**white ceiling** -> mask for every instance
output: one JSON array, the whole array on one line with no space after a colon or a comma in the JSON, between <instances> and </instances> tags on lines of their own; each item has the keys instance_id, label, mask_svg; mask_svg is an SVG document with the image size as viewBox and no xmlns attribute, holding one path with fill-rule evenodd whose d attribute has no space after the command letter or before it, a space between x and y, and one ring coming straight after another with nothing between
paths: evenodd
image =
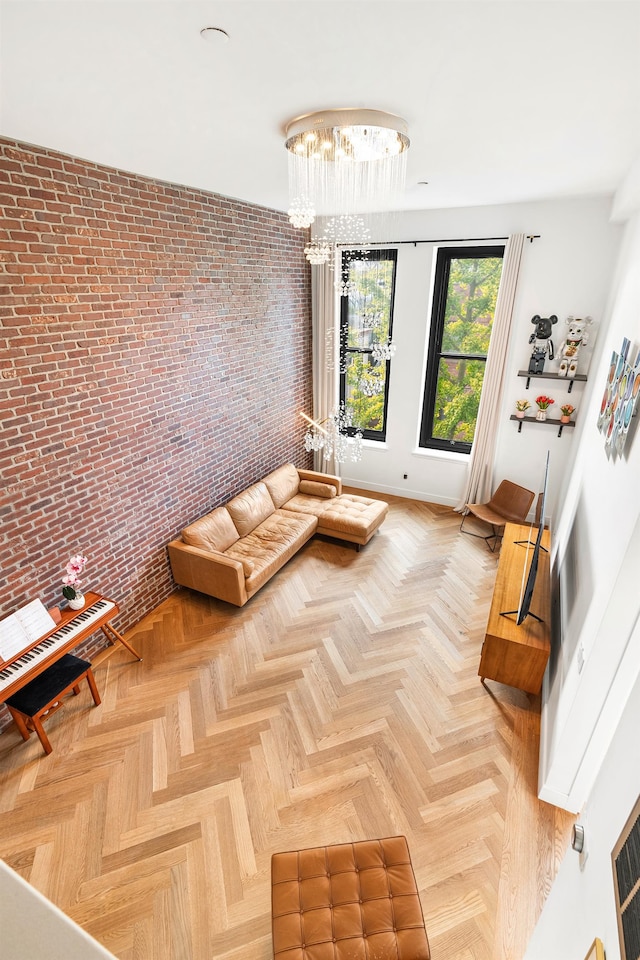
<instances>
[{"instance_id":1,"label":"white ceiling","mask_svg":"<svg viewBox=\"0 0 640 960\"><path fill-rule=\"evenodd\" d=\"M420 209L614 193L640 153L640 4L635 0L533 0L482 0L434 2L427 0L270 0L217 2L136 0L0 0L0 134L164 180L185 184L283 210L288 207L284 127L291 118L315 110L351 105L386 110L406 118L411 139L405 209ZM205 25L226 29L230 41L218 47L202 41L199 31Z\"/></svg>"}]
</instances>

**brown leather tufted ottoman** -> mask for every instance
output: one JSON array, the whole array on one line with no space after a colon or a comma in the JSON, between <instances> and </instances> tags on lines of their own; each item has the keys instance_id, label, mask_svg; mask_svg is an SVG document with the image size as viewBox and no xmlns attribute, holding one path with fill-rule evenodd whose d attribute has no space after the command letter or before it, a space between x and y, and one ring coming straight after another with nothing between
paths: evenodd
<instances>
[{"instance_id":1,"label":"brown leather tufted ottoman","mask_svg":"<svg viewBox=\"0 0 640 960\"><path fill-rule=\"evenodd\" d=\"M272 858L272 925L275 960L429 960L430 953L421 906L407 844L403 836L274 854Z\"/></svg>"}]
</instances>

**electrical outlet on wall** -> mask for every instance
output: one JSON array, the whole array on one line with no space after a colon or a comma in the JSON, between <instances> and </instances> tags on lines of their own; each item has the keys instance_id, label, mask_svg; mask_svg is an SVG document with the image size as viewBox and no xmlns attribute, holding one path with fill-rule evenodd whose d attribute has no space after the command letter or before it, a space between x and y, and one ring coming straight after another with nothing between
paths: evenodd
<instances>
[{"instance_id":1,"label":"electrical outlet on wall","mask_svg":"<svg viewBox=\"0 0 640 960\"><path fill-rule=\"evenodd\" d=\"M584 831L582 849L579 854L579 862L580 870L584 870L589 854L589 844L590 840L588 824L586 818L582 816L581 821Z\"/></svg>"},{"instance_id":2,"label":"electrical outlet on wall","mask_svg":"<svg viewBox=\"0 0 640 960\"><path fill-rule=\"evenodd\" d=\"M579 854L579 862L580 870L584 870L589 854L588 843L589 845L589 834L588 825L585 817L581 815L581 818L575 822L572 829L571 844L572 849Z\"/></svg>"}]
</instances>

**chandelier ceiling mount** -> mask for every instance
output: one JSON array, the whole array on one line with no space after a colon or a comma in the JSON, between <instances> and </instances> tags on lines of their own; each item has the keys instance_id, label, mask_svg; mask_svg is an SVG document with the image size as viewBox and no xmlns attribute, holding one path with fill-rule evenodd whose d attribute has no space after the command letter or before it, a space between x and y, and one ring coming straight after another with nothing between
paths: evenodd
<instances>
[{"instance_id":1,"label":"chandelier ceiling mount","mask_svg":"<svg viewBox=\"0 0 640 960\"><path fill-rule=\"evenodd\" d=\"M339 108L307 114L290 121L286 128L286 148L288 152L290 201L288 215L294 227L305 229L311 226L317 217L330 217L342 221L341 228L330 238L333 243L352 242L353 218L365 214L397 209L405 186L407 150L410 144L406 122L402 118L380 110L353 108Z\"/></svg>"}]
</instances>

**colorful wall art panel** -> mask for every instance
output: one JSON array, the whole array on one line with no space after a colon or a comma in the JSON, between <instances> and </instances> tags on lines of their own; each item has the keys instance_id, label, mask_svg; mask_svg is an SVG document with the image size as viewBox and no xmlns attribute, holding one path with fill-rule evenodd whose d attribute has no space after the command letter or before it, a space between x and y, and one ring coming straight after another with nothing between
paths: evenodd
<instances>
[{"instance_id":1,"label":"colorful wall art panel","mask_svg":"<svg viewBox=\"0 0 640 960\"><path fill-rule=\"evenodd\" d=\"M606 383L597 423L598 429L604 434L607 451L614 455L622 455L640 391L640 349L637 351L633 365L630 360L631 342L624 337L620 352L613 351L608 371Z\"/></svg>"}]
</instances>

